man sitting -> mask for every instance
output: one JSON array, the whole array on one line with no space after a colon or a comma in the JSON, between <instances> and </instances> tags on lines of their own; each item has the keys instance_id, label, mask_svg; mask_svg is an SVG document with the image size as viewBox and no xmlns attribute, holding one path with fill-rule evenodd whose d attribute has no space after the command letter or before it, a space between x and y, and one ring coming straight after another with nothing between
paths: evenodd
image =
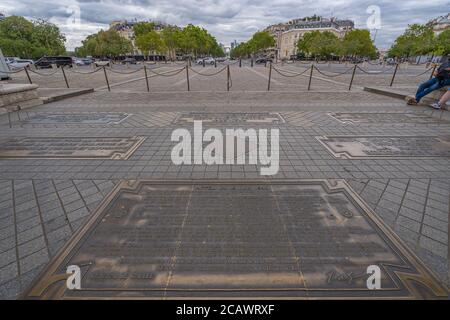
<instances>
[{"instance_id":1,"label":"man sitting","mask_svg":"<svg viewBox=\"0 0 450 320\"><path fill-rule=\"evenodd\" d=\"M450 62L448 61L442 64L434 73L433 78L423 83L419 86L415 96L415 98L411 98L406 102L410 105L414 105L419 103L422 98L430 93L443 87L450 85Z\"/></svg>"}]
</instances>

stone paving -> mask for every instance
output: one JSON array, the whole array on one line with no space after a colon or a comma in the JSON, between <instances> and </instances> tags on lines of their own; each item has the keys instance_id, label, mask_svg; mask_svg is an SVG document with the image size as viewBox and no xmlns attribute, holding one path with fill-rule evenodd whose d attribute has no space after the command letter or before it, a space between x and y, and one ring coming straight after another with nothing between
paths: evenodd
<instances>
[{"instance_id":1,"label":"stone paving","mask_svg":"<svg viewBox=\"0 0 450 320\"><path fill-rule=\"evenodd\" d=\"M349 93L335 87L311 92L222 92L225 78L203 83L205 90L216 87L217 92L179 92L157 93L131 92L133 84L123 85L123 92L111 92L101 91L32 108L27 111L0 116L0 152L6 140L17 137L145 137L145 141L126 159L77 159L68 157L64 159L0 159L0 298L16 298L28 285L119 181L141 179L218 179L222 180L243 179L262 179L257 165L187 165L177 166L172 163L170 156L172 145L170 135L175 128L182 127L192 130L191 125L175 121L182 112L276 112L287 122L269 125L280 129L280 169L278 174L265 179L344 179L448 287L448 229L450 186L450 159L446 157L421 158L417 157L404 158L388 157L380 159L337 159L318 141L316 137L346 135L450 137L450 125L442 113L419 107L407 108L402 101L361 91L356 89ZM419 121L398 121L390 119L364 122L343 122L329 113L389 113L414 113L422 117ZM86 115L99 113L119 115L126 113L127 117L118 123L68 121L71 115L76 119ZM34 116L44 120L46 115L65 114L66 121L52 122L33 121ZM249 91L256 90L256 85L266 84L264 76L254 74L260 83L247 84ZM187 84L181 79L172 88L182 87ZM242 85L236 79L233 86Z\"/></svg>"}]
</instances>

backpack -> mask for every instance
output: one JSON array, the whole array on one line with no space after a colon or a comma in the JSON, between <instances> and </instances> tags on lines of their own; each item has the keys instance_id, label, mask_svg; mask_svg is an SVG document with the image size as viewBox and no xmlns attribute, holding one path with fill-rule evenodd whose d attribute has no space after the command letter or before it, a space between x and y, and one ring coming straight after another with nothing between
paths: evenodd
<instances>
[{"instance_id":1,"label":"backpack","mask_svg":"<svg viewBox=\"0 0 450 320\"><path fill-rule=\"evenodd\" d=\"M436 77L441 81L447 80L450 79L450 71L444 69L450 69L450 62L446 62L446 63L441 64L437 71L437 75Z\"/></svg>"}]
</instances>

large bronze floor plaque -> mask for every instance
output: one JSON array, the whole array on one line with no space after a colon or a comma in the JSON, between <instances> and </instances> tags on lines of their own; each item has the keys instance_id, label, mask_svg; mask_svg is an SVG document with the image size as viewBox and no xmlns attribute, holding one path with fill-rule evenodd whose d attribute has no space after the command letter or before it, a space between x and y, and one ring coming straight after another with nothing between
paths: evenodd
<instances>
[{"instance_id":1,"label":"large bronze floor plaque","mask_svg":"<svg viewBox=\"0 0 450 320\"><path fill-rule=\"evenodd\" d=\"M280 124L286 122L279 113L271 113L267 112L259 113L218 113L196 112L180 113L173 122L179 124L189 124L194 122L192 121L201 121L206 124L210 123L211 124L218 125L222 124L227 125L234 125L257 124Z\"/></svg>"},{"instance_id":2,"label":"large bronze floor plaque","mask_svg":"<svg viewBox=\"0 0 450 320\"><path fill-rule=\"evenodd\" d=\"M352 159L368 159L403 158L417 158L440 157L450 157L450 136L444 136L440 137L436 136L323 136L321 137L316 137L327 149L333 155L337 158Z\"/></svg>"},{"instance_id":3,"label":"large bronze floor plaque","mask_svg":"<svg viewBox=\"0 0 450 320\"><path fill-rule=\"evenodd\" d=\"M329 113L328 115L343 123L364 124L381 124L386 123L393 124L391 123L400 124L406 123L419 124L434 124L443 122L447 123L449 122L438 118L436 118L426 114L416 113L396 113L392 112L376 113L368 113L370 112L362 113L361 112L355 113L348 113L338 112L336 113Z\"/></svg>"},{"instance_id":4,"label":"large bronze floor plaque","mask_svg":"<svg viewBox=\"0 0 450 320\"><path fill-rule=\"evenodd\" d=\"M25 294L26 298L56 299L105 298L196 298L245 297L340 298L435 298L448 296L446 290L422 264L382 222L343 180L293 180L287 181L240 181L236 182L204 181L130 181L120 183L52 261ZM81 290L66 289L67 266L78 266L81 271ZM367 267L377 265L381 271L381 288L377 290L367 289Z\"/></svg>"},{"instance_id":5,"label":"large bronze floor plaque","mask_svg":"<svg viewBox=\"0 0 450 320\"><path fill-rule=\"evenodd\" d=\"M7 138L0 138L0 159L20 159L31 158L60 159L128 159L146 138L136 136L134 137L29 137Z\"/></svg>"},{"instance_id":6,"label":"large bronze floor plaque","mask_svg":"<svg viewBox=\"0 0 450 320\"><path fill-rule=\"evenodd\" d=\"M131 115L124 113L99 113L37 113L29 115L29 117L21 120L21 124L105 124L119 124Z\"/></svg>"}]
</instances>

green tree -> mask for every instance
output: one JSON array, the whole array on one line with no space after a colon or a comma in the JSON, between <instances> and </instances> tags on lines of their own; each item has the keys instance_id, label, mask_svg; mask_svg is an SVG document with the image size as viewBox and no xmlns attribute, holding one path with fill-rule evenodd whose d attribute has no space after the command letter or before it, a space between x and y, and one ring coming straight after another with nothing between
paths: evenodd
<instances>
[{"instance_id":1,"label":"green tree","mask_svg":"<svg viewBox=\"0 0 450 320\"><path fill-rule=\"evenodd\" d=\"M446 55L450 54L450 29L447 29L439 34L436 39L435 41L434 48L434 54L439 56Z\"/></svg>"},{"instance_id":2,"label":"green tree","mask_svg":"<svg viewBox=\"0 0 450 320\"><path fill-rule=\"evenodd\" d=\"M8 56L17 56L23 58L28 58L37 59L45 55L60 55L65 53L65 46L64 48L65 37L61 33L57 26L44 20L31 21L19 16L10 16L0 21L0 46L4 54Z\"/></svg>"},{"instance_id":3,"label":"green tree","mask_svg":"<svg viewBox=\"0 0 450 320\"><path fill-rule=\"evenodd\" d=\"M338 37L333 33L329 31L322 32L318 31L313 31L305 34L302 39L299 40L297 44L298 51L311 56L328 58L331 56L339 53L340 43Z\"/></svg>"},{"instance_id":4,"label":"green tree","mask_svg":"<svg viewBox=\"0 0 450 320\"><path fill-rule=\"evenodd\" d=\"M178 28L174 26L166 26L161 32L161 37L165 47L167 48L170 58L170 59L174 60L176 55L176 50L180 48L180 43L181 30Z\"/></svg>"},{"instance_id":5,"label":"green tree","mask_svg":"<svg viewBox=\"0 0 450 320\"><path fill-rule=\"evenodd\" d=\"M142 35L154 30L155 28L155 23L151 22L140 22L133 25L133 30L135 37Z\"/></svg>"},{"instance_id":6,"label":"green tree","mask_svg":"<svg viewBox=\"0 0 450 320\"><path fill-rule=\"evenodd\" d=\"M135 43L139 50L141 50L144 54L148 56L149 54L153 52L160 53L164 51L165 47L163 42L160 36L156 31L152 30L146 33L138 35L136 38Z\"/></svg>"},{"instance_id":7,"label":"green tree","mask_svg":"<svg viewBox=\"0 0 450 320\"><path fill-rule=\"evenodd\" d=\"M431 53L435 50L436 46L436 40L432 28L428 26L424 25L417 24L409 25L405 32L397 38L394 44L389 51L388 54L391 57L407 57Z\"/></svg>"},{"instance_id":8,"label":"green tree","mask_svg":"<svg viewBox=\"0 0 450 320\"><path fill-rule=\"evenodd\" d=\"M267 32L261 31L263 32L256 32L248 42L248 44L250 51L254 54L266 49L274 46L275 45L275 41L273 37Z\"/></svg>"},{"instance_id":9,"label":"green tree","mask_svg":"<svg viewBox=\"0 0 450 320\"><path fill-rule=\"evenodd\" d=\"M126 54L131 53L133 49L131 41L120 36L118 32L114 30L100 30L97 34L89 35L86 39L82 41L82 46L75 49L75 51L77 56L85 56L108 57L115 57Z\"/></svg>"},{"instance_id":10,"label":"green tree","mask_svg":"<svg viewBox=\"0 0 450 320\"><path fill-rule=\"evenodd\" d=\"M341 47L341 54L349 56L358 57L363 57L376 58L377 54L377 50L370 37L370 31L361 29L356 29L347 33L342 40L340 45Z\"/></svg>"}]
</instances>

